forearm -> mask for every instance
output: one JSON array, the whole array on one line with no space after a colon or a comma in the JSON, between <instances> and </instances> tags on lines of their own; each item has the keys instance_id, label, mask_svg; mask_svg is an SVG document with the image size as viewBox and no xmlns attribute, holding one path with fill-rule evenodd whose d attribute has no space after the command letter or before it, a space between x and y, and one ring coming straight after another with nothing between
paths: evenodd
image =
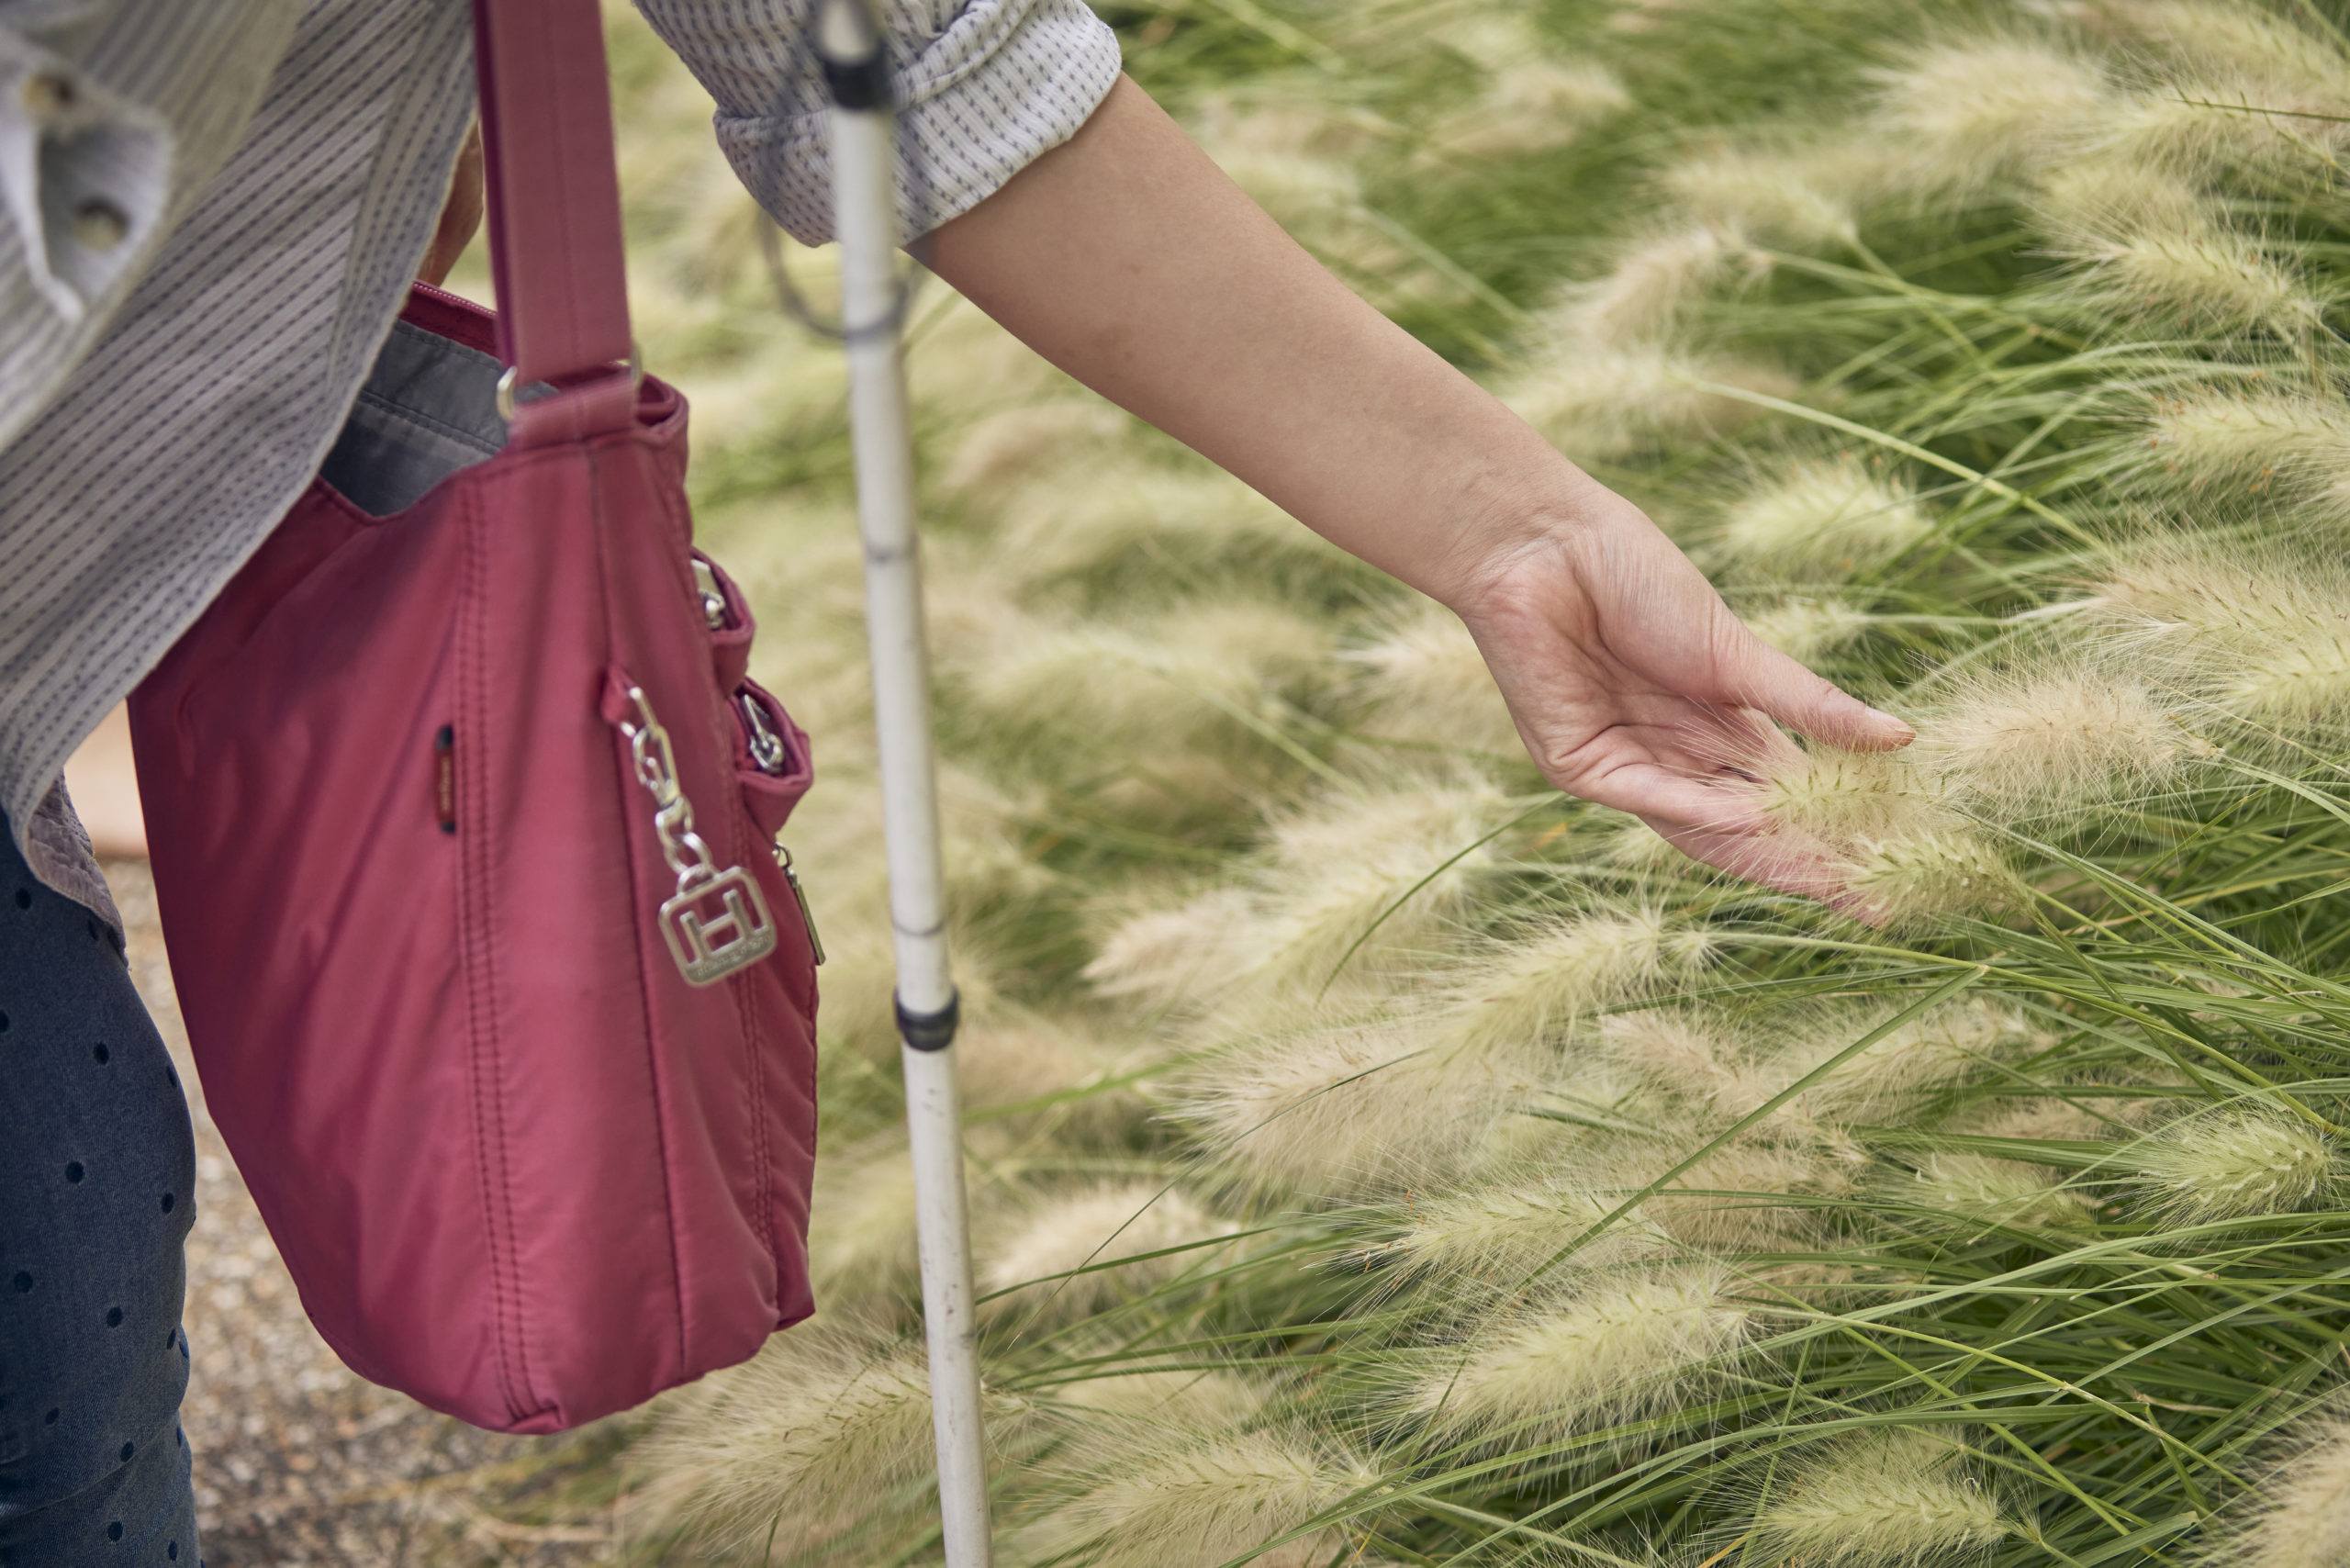
<instances>
[{"instance_id":1,"label":"forearm","mask_svg":"<svg viewBox=\"0 0 2350 1568\"><path fill-rule=\"evenodd\" d=\"M1024 342L1080 380L1222 465L1323 535L1453 608L1476 639L1534 758L1559 788L1640 816L1682 848L1740 875L1872 911L1842 891L1841 847L1783 835L1754 785L1803 762L1774 720L1835 745L1877 748L1905 745L1910 733L1753 638L1690 562L1634 508L1583 475L1494 399L1354 296L1285 237L1142 93L1123 80L1079 134L934 235L934 267Z\"/></svg>"},{"instance_id":2,"label":"forearm","mask_svg":"<svg viewBox=\"0 0 2350 1568\"><path fill-rule=\"evenodd\" d=\"M1124 79L1074 139L1038 160L985 202L936 230L930 263L943 277L1040 353L1089 386L1198 450L1340 546L1450 603L1506 533L1617 503L1491 397L1330 276L1248 198L1136 85Z\"/></svg>"}]
</instances>

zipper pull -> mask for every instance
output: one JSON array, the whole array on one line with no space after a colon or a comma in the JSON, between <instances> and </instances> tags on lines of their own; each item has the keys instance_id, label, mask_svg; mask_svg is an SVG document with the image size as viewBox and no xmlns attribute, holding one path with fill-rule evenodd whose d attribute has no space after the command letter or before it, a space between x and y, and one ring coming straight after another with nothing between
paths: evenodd
<instances>
[{"instance_id":1,"label":"zipper pull","mask_svg":"<svg viewBox=\"0 0 2350 1568\"><path fill-rule=\"evenodd\" d=\"M767 775L778 776L785 772L790 759L787 744L769 725L763 706L749 690L737 693L737 701L746 724L746 746L755 766Z\"/></svg>"},{"instance_id":2,"label":"zipper pull","mask_svg":"<svg viewBox=\"0 0 2350 1568\"><path fill-rule=\"evenodd\" d=\"M725 600L712 566L697 558L691 563L698 599L708 628L714 633L726 629L727 612Z\"/></svg>"},{"instance_id":3,"label":"zipper pull","mask_svg":"<svg viewBox=\"0 0 2350 1568\"><path fill-rule=\"evenodd\" d=\"M826 962L826 954L814 920L811 904L802 884L796 872L789 850L778 841L776 846L777 859L800 913L811 943L814 965L821 966Z\"/></svg>"}]
</instances>

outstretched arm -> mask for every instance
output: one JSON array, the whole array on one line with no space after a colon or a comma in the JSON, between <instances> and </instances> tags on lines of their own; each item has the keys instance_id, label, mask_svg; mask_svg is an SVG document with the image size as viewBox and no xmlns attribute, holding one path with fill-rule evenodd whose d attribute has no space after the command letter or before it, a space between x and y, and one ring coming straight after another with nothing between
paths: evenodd
<instances>
[{"instance_id":1,"label":"outstretched arm","mask_svg":"<svg viewBox=\"0 0 2350 1568\"><path fill-rule=\"evenodd\" d=\"M1912 733L1759 642L1639 510L1587 476L1488 394L1355 296L1286 237L1132 81L1122 79L1084 128L932 237L933 269L1040 353L1086 385L1196 449L1333 542L1453 609L1477 640L1530 751L1551 782L1577 796L1638 814L1686 852L1736 873L1819 897L1835 893L1831 874L1806 851L1770 833L1750 782L1791 749L1772 721L1837 745L1873 750L1907 745Z\"/></svg>"}]
</instances>

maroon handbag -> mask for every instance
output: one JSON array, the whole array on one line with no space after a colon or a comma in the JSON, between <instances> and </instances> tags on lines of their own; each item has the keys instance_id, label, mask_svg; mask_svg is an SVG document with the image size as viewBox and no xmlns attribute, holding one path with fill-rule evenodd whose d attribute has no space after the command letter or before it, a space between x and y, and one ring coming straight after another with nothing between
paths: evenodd
<instances>
[{"instance_id":1,"label":"maroon handbag","mask_svg":"<svg viewBox=\"0 0 2350 1568\"><path fill-rule=\"evenodd\" d=\"M207 1101L320 1332L356 1372L482 1427L532 1433L566 1428L743 1359L811 1310L804 1237L814 1148L814 939L774 838L811 778L805 737L745 672L753 622L737 591L693 550L683 488L686 408L675 390L632 372L606 72L597 0L476 0L498 316L419 286L318 482L132 698L138 767L173 972Z\"/></svg>"}]
</instances>

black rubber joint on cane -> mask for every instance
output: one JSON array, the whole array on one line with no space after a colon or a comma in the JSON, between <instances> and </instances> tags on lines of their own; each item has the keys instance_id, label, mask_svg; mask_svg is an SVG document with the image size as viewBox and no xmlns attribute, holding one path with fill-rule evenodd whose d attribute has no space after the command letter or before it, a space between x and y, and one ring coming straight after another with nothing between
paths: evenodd
<instances>
[{"instance_id":1,"label":"black rubber joint on cane","mask_svg":"<svg viewBox=\"0 0 2350 1568\"><path fill-rule=\"evenodd\" d=\"M946 1048L954 1042L959 1024L959 991L952 995L945 1007L934 1013L919 1014L910 1011L901 999L893 998L895 1015L901 1035L907 1046L918 1051L934 1052Z\"/></svg>"},{"instance_id":2,"label":"black rubber joint on cane","mask_svg":"<svg viewBox=\"0 0 2350 1568\"><path fill-rule=\"evenodd\" d=\"M821 62L823 79L833 102L841 108L854 112L876 112L890 107L892 93L890 69L884 53L878 50L863 59L845 62L824 57Z\"/></svg>"}]
</instances>

